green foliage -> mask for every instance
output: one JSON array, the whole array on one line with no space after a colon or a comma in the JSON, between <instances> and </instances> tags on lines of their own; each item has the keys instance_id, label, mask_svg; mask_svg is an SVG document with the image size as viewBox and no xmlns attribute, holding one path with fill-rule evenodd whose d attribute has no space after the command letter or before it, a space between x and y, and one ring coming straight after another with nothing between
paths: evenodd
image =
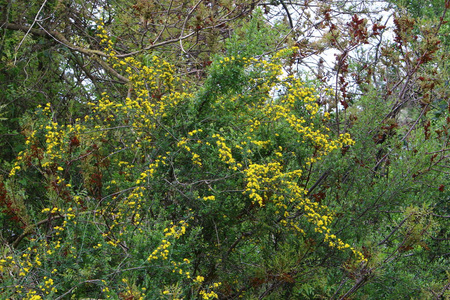
<instances>
[{"instance_id":1,"label":"green foliage","mask_svg":"<svg viewBox=\"0 0 450 300\"><path fill-rule=\"evenodd\" d=\"M257 9L252 15L249 22L244 24L242 27L236 29L234 33L226 42L227 56L235 56L250 57L262 55L267 52L271 52L277 48L277 43L283 40L288 33L288 29L286 25L281 22L278 22L274 25L269 24L266 19L265 19L261 10Z\"/></svg>"},{"instance_id":2,"label":"green foliage","mask_svg":"<svg viewBox=\"0 0 450 300\"><path fill-rule=\"evenodd\" d=\"M450 127L446 51L438 42L447 28L429 12L435 8L409 2L410 14L396 14L394 39L385 43L378 39L376 59L362 49L357 60L350 52L377 39L384 27L367 28L368 20L356 15L344 26L330 16L330 7L319 3L317 7L323 22L316 29L330 28L323 38L308 45L301 41L289 48L291 31L281 22L272 26L254 5L237 1L204 2L186 1L139 1L133 6L120 1L99 12L95 2L72 6L64 2L50 2L41 11L56 18L39 20L39 27L26 34L20 27L32 23L40 6L17 1L8 6L8 16L17 22L5 21L1 45L0 133L2 137L0 188L0 297L7 299L319 299L436 299L448 297L449 208L448 147ZM295 66L313 52L333 45L343 51L337 58L335 91L326 87L324 74L304 82L312 73L293 74ZM242 17L238 30L224 20ZM89 16L103 14L103 20L94 25ZM41 29L51 25L53 36L49 39ZM60 33L71 37L55 42ZM313 13L305 3L304 15ZM116 7L129 8L124 13Z\"/></svg>"},{"instance_id":3,"label":"green foliage","mask_svg":"<svg viewBox=\"0 0 450 300\"><path fill-rule=\"evenodd\" d=\"M106 93L96 102L89 102L90 113L67 124L55 121L50 104L39 108L26 125L26 149L20 153L9 175L11 182L20 175L28 178L21 188L6 188L4 201L10 201L26 188L30 180L38 180L47 190L40 202L15 202L17 206L33 212L33 220L22 218L23 230L13 243L16 247L23 244L24 256L4 261L2 271L6 275L11 268L17 268L14 276L5 277L12 289L3 289L4 295L53 297L62 293L86 297L100 297L132 294L137 298L144 297L144 288L149 290L148 298L177 294L213 298L219 293L225 295L258 294L264 284L291 284L301 268L306 267L306 255L298 256L303 242L292 248L297 239L306 239L320 248L329 246L363 261L362 254L333 234L328 227L333 217L327 207L310 200L304 187L309 166L336 149L354 143L346 134L333 139L322 124L322 116L315 101L314 90L303 86L302 82L294 77L280 78L283 57L293 52L289 50L277 54L267 61L238 56L222 57L213 63L203 89L197 94L182 93L183 83L174 76L171 65L155 56L145 66L130 57L120 61L113 53L110 58L115 67L126 73L133 86L133 97L115 99ZM276 98L271 95L275 86L285 92ZM28 214L12 210L17 217ZM292 255L299 257L295 262L289 260ZM278 293L275 288L266 293Z\"/></svg>"}]
</instances>

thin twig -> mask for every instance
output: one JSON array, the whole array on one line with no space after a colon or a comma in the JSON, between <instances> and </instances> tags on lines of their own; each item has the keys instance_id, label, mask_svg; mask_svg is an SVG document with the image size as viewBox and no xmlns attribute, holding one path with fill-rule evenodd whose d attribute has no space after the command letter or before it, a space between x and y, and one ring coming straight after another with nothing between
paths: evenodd
<instances>
[{"instance_id":1,"label":"thin twig","mask_svg":"<svg viewBox=\"0 0 450 300\"><path fill-rule=\"evenodd\" d=\"M29 28L22 39L17 47L16 46L15 52L15 56L14 65L16 64L17 58L17 53L25 39L27 37L31 30L34 25L36 24L37 20L38 17L40 13L44 7L47 1L48 0L45 0L43 4L42 4L35 17L32 24L31 24Z\"/></svg>"}]
</instances>

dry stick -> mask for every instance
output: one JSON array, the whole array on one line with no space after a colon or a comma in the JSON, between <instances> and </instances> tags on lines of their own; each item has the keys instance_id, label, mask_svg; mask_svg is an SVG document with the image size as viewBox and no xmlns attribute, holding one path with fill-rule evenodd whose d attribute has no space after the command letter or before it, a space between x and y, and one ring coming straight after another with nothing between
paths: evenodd
<instances>
[{"instance_id":1,"label":"dry stick","mask_svg":"<svg viewBox=\"0 0 450 300\"><path fill-rule=\"evenodd\" d=\"M103 282L99 279L93 279L91 280L86 280L82 282L79 283L71 288L66 292L57 298L54 299L56 300L63 299L64 297L70 293L79 286L86 283Z\"/></svg>"},{"instance_id":2,"label":"dry stick","mask_svg":"<svg viewBox=\"0 0 450 300\"><path fill-rule=\"evenodd\" d=\"M293 29L294 27L292 19L288 8L284 2L283 0L280 0L280 2L286 12L287 17L288 17L290 28Z\"/></svg>"},{"instance_id":3,"label":"dry stick","mask_svg":"<svg viewBox=\"0 0 450 300\"><path fill-rule=\"evenodd\" d=\"M254 232L251 231L242 233L241 234L233 243L229 248L225 254L224 255L222 259L222 261L225 261L229 255L237 245L243 238L249 236L253 234L253 233Z\"/></svg>"},{"instance_id":4,"label":"dry stick","mask_svg":"<svg viewBox=\"0 0 450 300\"><path fill-rule=\"evenodd\" d=\"M278 43L275 47L275 50L273 50L266 52L260 56L264 56L270 54L279 50L282 49L286 48L286 46L282 46L283 42L284 44L286 40L290 34L294 31L295 27L294 27L290 29L285 35ZM307 32L314 27L315 27L322 23L324 21L322 20L321 20L309 26L309 27L305 29L305 32ZM313 54L317 54L318 52L316 53L311 53ZM299 23L298 21L297 23Z\"/></svg>"},{"instance_id":5,"label":"dry stick","mask_svg":"<svg viewBox=\"0 0 450 300\"><path fill-rule=\"evenodd\" d=\"M450 215L446 216L442 215L432 214L433 216L443 218L450 218Z\"/></svg>"},{"instance_id":6,"label":"dry stick","mask_svg":"<svg viewBox=\"0 0 450 300\"><path fill-rule=\"evenodd\" d=\"M161 36L163 32L167 29L167 24L169 20L170 11L172 7L173 3L173 0L171 0L168 10L167 10L165 23L163 29L162 28L158 35L154 40L154 42L157 42ZM144 35L142 38L143 39Z\"/></svg>"},{"instance_id":7,"label":"dry stick","mask_svg":"<svg viewBox=\"0 0 450 300\"><path fill-rule=\"evenodd\" d=\"M409 215L398 224L398 226L397 226L389 233L387 237L380 242L379 242L377 246L379 246L387 242L390 237L404 224L411 215L411 214Z\"/></svg>"},{"instance_id":8,"label":"dry stick","mask_svg":"<svg viewBox=\"0 0 450 300\"><path fill-rule=\"evenodd\" d=\"M45 37L49 37L55 39L58 43L62 44L70 49L87 54L96 54L100 56L107 57L108 55L102 51L89 49L84 48L76 46L72 44L59 32L52 30L41 29L31 28L31 27L13 23L4 23L3 25L5 29L16 30L25 32L29 31L33 34ZM43 27L39 23L38 24L42 29Z\"/></svg>"},{"instance_id":9,"label":"dry stick","mask_svg":"<svg viewBox=\"0 0 450 300\"><path fill-rule=\"evenodd\" d=\"M101 51L88 49L76 46L72 44L60 33L56 31L51 30L47 30L38 23L41 29L37 29L17 24L9 23L4 23L5 28L13 30L18 30L26 32L27 34L31 32L33 34L45 37L49 37L53 39L57 42L72 50L80 52L85 54L92 55L96 55L102 57L108 57L108 55ZM124 83L128 83L129 79L121 75L117 72L104 61L98 57L92 56L105 70L120 80Z\"/></svg>"},{"instance_id":10,"label":"dry stick","mask_svg":"<svg viewBox=\"0 0 450 300\"><path fill-rule=\"evenodd\" d=\"M444 287L439 295L437 295L437 299L443 299L444 294L446 290L450 289L450 282L445 286Z\"/></svg>"},{"instance_id":11,"label":"dry stick","mask_svg":"<svg viewBox=\"0 0 450 300\"><path fill-rule=\"evenodd\" d=\"M359 278L353 287L345 294L343 296L338 299L341 300L348 299L346 298L355 292L362 286L367 282L368 278L364 275L363 276Z\"/></svg>"},{"instance_id":12,"label":"dry stick","mask_svg":"<svg viewBox=\"0 0 450 300\"><path fill-rule=\"evenodd\" d=\"M195 31L192 32L184 36L179 35L181 36L180 37L165 41L157 44L153 44L142 49L128 53L116 55L119 58L124 58L138 54L148 50L169 44L178 42L185 39L190 37L195 34Z\"/></svg>"},{"instance_id":13,"label":"dry stick","mask_svg":"<svg viewBox=\"0 0 450 300\"><path fill-rule=\"evenodd\" d=\"M436 29L435 36L437 36L442 25L446 23L444 23L446 13L448 9L450 6L450 0L446 0L443 13L441 17L440 18L440 22Z\"/></svg>"},{"instance_id":14,"label":"dry stick","mask_svg":"<svg viewBox=\"0 0 450 300\"><path fill-rule=\"evenodd\" d=\"M341 69L347 58L348 54L348 50L344 49L338 62L338 68L336 73L335 92L335 113L336 115L335 120L336 118L337 133L339 136L340 132L339 110L338 91L339 77Z\"/></svg>"},{"instance_id":15,"label":"dry stick","mask_svg":"<svg viewBox=\"0 0 450 300\"><path fill-rule=\"evenodd\" d=\"M307 195L310 195L313 190L325 179L327 178L329 174L329 170L326 170L321 176L313 185L312 187L308 189L308 191Z\"/></svg>"},{"instance_id":16,"label":"dry stick","mask_svg":"<svg viewBox=\"0 0 450 300\"><path fill-rule=\"evenodd\" d=\"M99 57L93 56L91 57L96 61L108 72L116 77L124 83L130 83L130 80L117 72L109 65Z\"/></svg>"},{"instance_id":17,"label":"dry stick","mask_svg":"<svg viewBox=\"0 0 450 300\"><path fill-rule=\"evenodd\" d=\"M348 280L348 278L344 278L341 282L335 293L334 293L330 299L335 299L335 298L344 285Z\"/></svg>"},{"instance_id":18,"label":"dry stick","mask_svg":"<svg viewBox=\"0 0 450 300\"><path fill-rule=\"evenodd\" d=\"M47 1L48 0L45 0L43 4L42 4L35 17L32 24L30 26L22 39L19 44L16 48L15 50L15 54L14 65L16 64L17 58L17 53L25 39L28 35L30 31L37 21L37 19L40 13L44 7Z\"/></svg>"},{"instance_id":19,"label":"dry stick","mask_svg":"<svg viewBox=\"0 0 450 300\"><path fill-rule=\"evenodd\" d=\"M63 45L72 50L80 52L86 54L95 54L102 57L109 57L109 55L102 51L84 48L74 45L67 40L61 33L54 30L47 30L42 27L38 22L38 25L43 29L38 29L13 23L5 23L1 25L6 29L17 30L25 32L28 31L36 35L53 38L59 43ZM115 55L119 58L124 58L138 54L148 50L169 44L179 42L179 41L190 37L195 34L195 30L187 35L164 41L160 43L150 45L142 49L124 54Z\"/></svg>"},{"instance_id":20,"label":"dry stick","mask_svg":"<svg viewBox=\"0 0 450 300\"><path fill-rule=\"evenodd\" d=\"M204 0L199 0L189 12L185 19L183 24L182 27L180 35L181 36L183 35L184 31L187 21L191 18L192 14L194 11L200 4ZM185 53L187 53L184 48L182 42L181 38L179 42L180 44L181 50Z\"/></svg>"},{"instance_id":21,"label":"dry stick","mask_svg":"<svg viewBox=\"0 0 450 300\"><path fill-rule=\"evenodd\" d=\"M49 218L40 221L34 224L27 226L22 234L13 242L12 247L16 248L18 244L28 235L32 233L34 228L38 227L38 226L49 222L53 220L59 219L67 217L67 214L62 214L64 215L59 215L49 216ZM97 211L93 210L95 211L88 211L79 213L79 214L96 213Z\"/></svg>"}]
</instances>

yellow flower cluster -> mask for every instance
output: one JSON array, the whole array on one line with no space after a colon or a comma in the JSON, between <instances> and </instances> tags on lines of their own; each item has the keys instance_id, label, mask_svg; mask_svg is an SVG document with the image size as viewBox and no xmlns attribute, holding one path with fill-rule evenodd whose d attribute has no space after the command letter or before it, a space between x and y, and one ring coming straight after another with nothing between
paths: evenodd
<instances>
[{"instance_id":1,"label":"yellow flower cluster","mask_svg":"<svg viewBox=\"0 0 450 300\"><path fill-rule=\"evenodd\" d=\"M275 54L273 58L276 59L280 59L285 57L289 57L294 53L298 51L300 49L296 46L292 47L291 47L280 50Z\"/></svg>"},{"instance_id":2,"label":"yellow flower cluster","mask_svg":"<svg viewBox=\"0 0 450 300\"><path fill-rule=\"evenodd\" d=\"M48 115L50 121L27 133L27 150L19 154L16 163L10 171L10 176L17 176L30 160L44 174L48 174L49 187L54 183L61 186L73 201L74 208L60 209L62 200L57 197L41 211L44 216L61 220L53 224L51 230L52 239L39 241L39 247L28 249L22 258L14 260L11 255L0 260L0 272L11 271L24 279L48 257L57 256L69 221L76 225L75 217L88 197L81 196L64 177L70 167L69 163L76 160L83 161L84 166L92 168L89 159L98 155L99 159L94 164L113 160L125 181L133 185L122 191L119 174L109 180L108 190L118 188L112 194L101 198L102 204L111 199L111 203L95 211L95 217L101 216L109 221L107 228L101 229L103 238L90 244L95 249L121 246L131 227L143 234L142 223L147 189L158 178L159 170L172 163L170 151L160 155L151 153L161 153L156 133L167 132L166 136L172 136L171 129L164 128L164 121L172 109L192 95L174 90L177 79L170 64L157 56L152 56L147 66L133 58L119 59L107 34L104 24L100 22L98 36L115 68L125 73L129 81L129 96L124 99L113 99L105 92L99 100L88 104L92 113L81 120L77 119L73 125L63 125L53 121L50 104L41 108L41 112ZM224 65L242 63L247 74L257 74L248 82L253 89L245 95L233 96L233 102L240 103L238 108L243 112L235 114L241 134L236 142L225 130L208 136L199 128L188 132L185 137L173 136L171 147L174 153L188 152L193 165L204 168L206 157L201 156L207 151L211 152L222 162L226 169L244 180L244 195L262 210L270 205L274 207L280 223L296 233L304 234L297 217L299 212L314 226L316 232L324 234L324 240L329 246L342 250L349 249L362 261L363 255L331 233L332 215L326 207L312 201L307 197L308 191L299 183L306 167L310 167L332 151L354 143L347 133L334 139L316 123L321 113L316 103L315 90L294 77L282 78L281 65L275 61L284 57L291 49L278 54L272 61L236 57L224 58L220 63ZM147 258L148 263L158 260L169 262L172 242L186 233L187 222L181 221L164 229L164 237ZM182 269L181 265L189 265L190 261L186 258L181 262L172 262L174 273L184 276L200 289L205 279L200 274L193 279L190 272ZM277 145L277 133L272 136L263 133L272 132L275 127L290 133L292 147ZM45 277L37 287L40 294L56 292L55 279ZM107 157L100 157L98 150L109 139L121 141ZM288 164L288 160L295 155L294 146L312 150L298 160L300 165L293 167ZM213 289L218 288L221 283L214 283L198 291L203 299L219 298ZM202 205L218 204L215 196L209 193L201 193ZM228 95L218 98L216 106L226 111L230 99ZM67 249L67 257L75 257L78 250L73 246ZM31 299L41 299L31 288L27 297ZM283 95L273 95L274 87L282 87ZM84 149L82 154L71 150L78 145ZM132 157L119 156L128 149ZM138 169L142 164L134 163L140 159L147 164ZM53 269L52 274L57 275L58 269ZM171 293L167 289L163 294ZM109 292L105 285L104 292Z\"/></svg>"},{"instance_id":3,"label":"yellow flower cluster","mask_svg":"<svg viewBox=\"0 0 450 300\"><path fill-rule=\"evenodd\" d=\"M64 231L68 224L68 220L75 218L74 210L70 208L62 210L55 207L51 209L47 207L41 211L48 214L63 216L65 220L62 222L61 226L54 226L51 233L55 237L50 242L45 239L40 240L37 247L28 247L25 252L21 255L20 259L14 260L9 256L0 260L0 271L2 271L6 268L10 268L14 266L17 272L20 277L27 277L34 268L40 268L42 265L42 261L45 261L49 257L55 254L58 255L56 252L61 248L62 237L59 235ZM56 293L57 289L53 286L54 282L52 278L44 277L44 283L38 286L41 292L48 294L52 292ZM29 290L28 292L30 296L35 296L35 291ZM53 269L52 274L56 273L58 269ZM40 251L37 249L48 249L44 252ZM31 242L36 241L32 239Z\"/></svg>"},{"instance_id":4,"label":"yellow flower cluster","mask_svg":"<svg viewBox=\"0 0 450 300\"><path fill-rule=\"evenodd\" d=\"M206 196L202 198L204 201L211 201L215 200L215 196L213 195L209 195L211 196Z\"/></svg>"},{"instance_id":5,"label":"yellow flower cluster","mask_svg":"<svg viewBox=\"0 0 450 300\"><path fill-rule=\"evenodd\" d=\"M213 138L217 139L216 144L218 147L219 154L219 158L224 162L229 165L231 169L235 171L237 170L237 166L235 164L236 162L232 155L231 150L226 144L225 142L225 138L218 134L213 134L212 138Z\"/></svg>"},{"instance_id":6,"label":"yellow flower cluster","mask_svg":"<svg viewBox=\"0 0 450 300\"><path fill-rule=\"evenodd\" d=\"M177 273L175 274L183 275L186 279L190 280L193 284L199 287L199 292L198 290L199 295L202 295L202 299L213 299L218 298L218 295L212 290L218 288L221 284L220 282L216 282L207 286L204 288L200 288L205 280L204 276L198 275L195 277L191 277L191 272L182 270L182 265L187 266L191 263L189 259L185 258L183 262L179 262L171 261L172 267L173 265L172 273ZM166 296L171 296L170 300L171 299L183 299L181 298L177 298L178 294L176 291L171 291L171 288L167 288L160 293Z\"/></svg>"},{"instance_id":7,"label":"yellow flower cluster","mask_svg":"<svg viewBox=\"0 0 450 300\"><path fill-rule=\"evenodd\" d=\"M209 300L210 299L216 299L219 297L218 296L213 290L214 288L218 288L221 284L222 283L214 283L206 287L206 289L203 289L199 291L199 296L200 294L202 298L201 299ZM194 283L202 284L204 281L204 277L199 275L194 279L193 280Z\"/></svg>"},{"instance_id":8,"label":"yellow flower cluster","mask_svg":"<svg viewBox=\"0 0 450 300\"><path fill-rule=\"evenodd\" d=\"M169 252L169 248L172 244L171 242L167 240L168 238L173 237L176 239L180 238L180 237L186 233L186 227L188 226L186 222L184 221L180 221L178 225L173 225L175 224L171 223L172 226L170 228L166 228L164 229L165 235L164 233L164 238L161 242L161 243L152 253L147 259L149 262L156 259L160 258L164 260L168 259Z\"/></svg>"},{"instance_id":9,"label":"yellow flower cluster","mask_svg":"<svg viewBox=\"0 0 450 300\"><path fill-rule=\"evenodd\" d=\"M46 255L52 255L55 251L49 250L44 254L39 253L37 247L28 247L25 252L21 256L14 260L12 256L8 256L3 259L0 259L0 272L3 272L7 270L10 272L17 272L17 276L25 278L23 280L32 272L33 268L38 268L42 267L42 262L41 258L46 261ZM58 291L56 287L53 279L45 276L43 279L43 283L35 287L37 289L28 289L25 299L42 299L41 296L37 295L38 292L47 295L51 293L55 293ZM51 249L56 250L60 248L60 242L59 240L48 245L45 241L41 241L43 245L52 247ZM16 287L17 292L22 293L24 288L21 284ZM53 274L57 272L55 268Z\"/></svg>"},{"instance_id":10,"label":"yellow flower cluster","mask_svg":"<svg viewBox=\"0 0 450 300\"><path fill-rule=\"evenodd\" d=\"M156 172L157 168L161 165L166 165L165 159L166 161L167 157L166 156L162 156L160 155L153 162L149 164L148 169L140 174L140 178L136 181L136 184L140 184L146 181L147 178L153 178Z\"/></svg>"},{"instance_id":11,"label":"yellow flower cluster","mask_svg":"<svg viewBox=\"0 0 450 300\"><path fill-rule=\"evenodd\" d=\"M196 165L202 168L202 161L199 154L195 153L190 146L187 145L187 143L192 141L192 138L183 138L177 143L177 147L182 148L188 152L192 155L191 159L195 166ZM195 134L195 133L202 132L202 131L200 128L199 130L195 130L191 132L187 133L191 136ZM199 139L197 139L197 143L200 144L203 142Z\"/></svg>"},{"instance_id":12,"label":"yellow flower cluster","mask_svg":"<svg viewBox=\"0 0 450 300\"><path fill-rule=\"evenodd\" d=\"M251 82L255 84L253 94L264 95L268 98L261 97L260 102L252 102L246 107L239 106L239 110L251 112L245 116L253 116L247 120L247 141L239 143L230 148L225 142L225 138L218 134L211 136L217 139L218 155L221 160L229 165L233 170L243 172L246 184L244 193L251 199L253 203L258 203L261 208L272 202L277 208L276 213L281 216L280 223L299 233L305 233L294 220L295 216L298 212L303 212L310 223L314 224L316 232L325 234L324 239L330 247L334 247L340 250L351 249L358 259L364 259L361 253L331 234L330 226L332 218L327 208L307 198L308 191L297 183L302 175L302 167L309 168L331 152L342 147L354 144L348 133L342 134L337 138L333 138L327 133L329 128L324 128L320 123L324 117L317 103L316 92L314 88L308 87L300 80L292 76L282 78L280 71L280 64L276 62L297 49L293 48L284 50L275 55L272 63L262 60L232 57L221 59L220 64L227 65L242 59L248 73L258 70L266 82L265 86L256 75ZM293 149L277 147L272 137L267 140L261 139L261 133L268 132L276 124L282 128L288 127L294 138L292 142L301 147L312 149L310 155L303 158L303 164L296 169L288 169L285 165L284 159L295 156ZM271 159L261 162L256 162L258 152L263 149L272 153ZM217 108L226 109L226 99L219 98ZM281 95L266 93L275 87L283 91ZM233 101L238 102L247 95L239 95ZM243 161L235 161L238 156L243 158ZM236 155L232 155L235 147ZM239 123L245 119L238 119Z\"/></svg>"},{"instance_id":13,"label":"yellow flower cluster","mask_svg":"<svg viewBox=\"0 0 450 300\"><path fill-rule=\"evenodd\" d=\"M204 290L202 290L198 293L201 295L202 299L206 300L211 299L217 299L218 297L218 296L214 291L210 291L208 292Z\"/></svg>"},{"instance_id":14,"label":"yellow flower cluster","mask_svg":"<svg viewBox=\"0 0 450 300\"><path fill-rule=\"evenodd\" d=\"M54 286L53 287L54 283L53 279L49 278L46 276L44 276L44 284L39 286L40 290L46 294L48 294L51 292L49 291L56 293L57 291L57 290Z\"/></svg>"},{"instance_id":15,"label":"yellow flower cluster","mask_svg":"<svg viewBox=\"0 0 450 300\"><path fill-rule=\"evenodd\" d=\"M44 299L39 295L36 295L37 292L33 290L31 291L29 291L26 296L25 300L40 300Z\"/></svg>"},{"instance_id":16,"label":"yellow flower cluster","mask_svg":"<svg viewBox=\"0 0 450 300\"><path fill-rule=\"evenodd\" d=\"M7 256L7 257L0 259L0 272L3 272L10 268L15 266L16 264L16 263L12 256Z\"/></svg>"},{"instance_id":17,"label":"yellow flower cluster","mask_svg":"<svg viewBox=\"0 0 450 300\"><path fill-rule=\"evenodd\" d=\"M105 27L104 21L100 20L97 23L97 37L100 38L100 43L104 48L105 52L112 58L116 60L118 60L116 56L117 54L114 49L113 47L113 43L110 38Z\"/></svg>"},{"instance_id":18,"label":"yellow flower cluster","mask_svg":"<svg viewBox=\"0 0 450 300\"><path fill-rule=\"evenodd\" d=\"M248 168L243 171L247 182L245 191L253 202L257 202L261 207L264 206L265 191L270 190L266 188L270 187L277 179L281 174L281 166L279 162L272 162L274 163L262 164L252 164L248 166ZM261 192L264 193L262 196Z\"/></svg>"}]
</instances>

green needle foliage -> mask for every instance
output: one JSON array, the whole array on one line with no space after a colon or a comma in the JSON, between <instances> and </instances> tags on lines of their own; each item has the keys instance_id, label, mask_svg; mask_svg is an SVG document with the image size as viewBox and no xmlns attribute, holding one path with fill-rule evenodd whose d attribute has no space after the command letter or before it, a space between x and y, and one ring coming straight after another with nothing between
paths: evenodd
<instances>
[{"instance_id":1,"label":"green needle foliage","mask_svg":"<svg viewBox=\"0 0 450 300\"><path fill-rule=\"evenodd\" d=\"M117 1L98 10L100 2L53 2L40 6L0 1L7 14L2 18L4 35L0 50L0 86L0 134L11 138L1 140L0 211L0 299L435 299L449 297L449 158L450 124L446 60L447 46L440 46L446 29L444 19L432 19L429 8L408 2L411 14L397 7L391 41L380 38L387 28L362 14L353 14L345 23L331 14L341 9L350 14L352 7L318 1L316 5L229 1L174 1L137 1L136 5ZM302 63L327 48L337 49L334 88L328 86L325 70L307 72L298 68ZM270 25L265 18L273 10L291 15ZM307 42L308 27L324 36ZM312 13L322 22L312 24ZM104 20L92 21L102 14Z\"/></svg>"}]
</instances>

